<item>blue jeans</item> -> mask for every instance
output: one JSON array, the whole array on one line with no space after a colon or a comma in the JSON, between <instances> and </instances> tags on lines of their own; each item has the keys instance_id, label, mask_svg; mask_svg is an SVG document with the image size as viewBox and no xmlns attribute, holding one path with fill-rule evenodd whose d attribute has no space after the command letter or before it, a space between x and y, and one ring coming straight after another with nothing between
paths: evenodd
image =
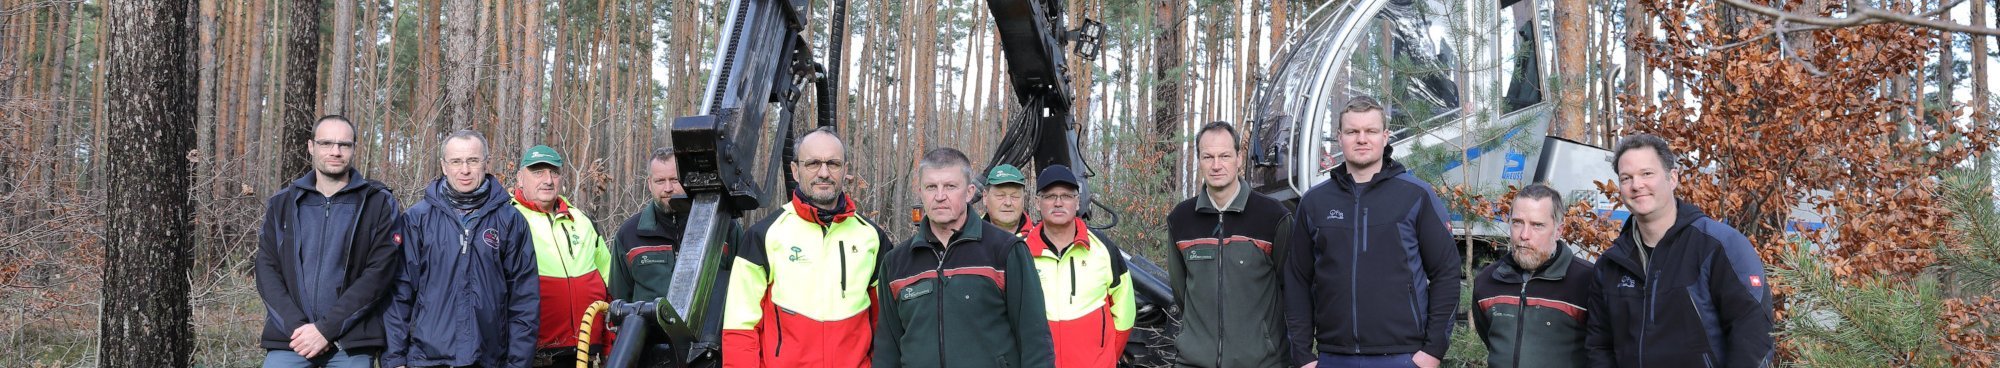
<instances>
[{"instance_id":1,"label":"blue jeans","mask_svg":"<svg viewBox=\"0 0 2000 368\"><path fill-rule=\"evenodd\" d=\"M324 352L315 358L308 359L293 351L287 350L269 350L263 364L264 368L322 367L329 368L373 368L376 362L376 357L373 351L363 351L351 352L343 350Z\"/></svg>"},{"instance_id":2,"label":"blue jeans","mask_svg":"<svg viewBox=\"0 0 2000 368\"><path fill-rule=\"evenodd\" d=\"M1416 367L1413 358L1414 354L1360 355L1347 355L1324 353L1319 354L1317 367L1322 368L1412 368Z\"/></svg>"}]
</instances>

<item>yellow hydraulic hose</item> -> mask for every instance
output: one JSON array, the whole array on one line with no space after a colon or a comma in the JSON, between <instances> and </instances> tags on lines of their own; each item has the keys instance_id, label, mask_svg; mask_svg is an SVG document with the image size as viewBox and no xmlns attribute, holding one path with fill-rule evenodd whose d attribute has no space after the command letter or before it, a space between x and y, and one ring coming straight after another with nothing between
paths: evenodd
<instances>
[{"instance_id":1,"label":"yellow hydraulic hose","mask_svg":"<svg viewBox=\"0 0 2000 368\"><path fill-rule=\"evenodd\" d=\"M586 310L582 316L578 334L578 343L576 347L577 368L589 368L589 351L592 338L592 327L596 314L609 308L609 303L602 301L594 301Z\"/></svg>"}]
</instances>

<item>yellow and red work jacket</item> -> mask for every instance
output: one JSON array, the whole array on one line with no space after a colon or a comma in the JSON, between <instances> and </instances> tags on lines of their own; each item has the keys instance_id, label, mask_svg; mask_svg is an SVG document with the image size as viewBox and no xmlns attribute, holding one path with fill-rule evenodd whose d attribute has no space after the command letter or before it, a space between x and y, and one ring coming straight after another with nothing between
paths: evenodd
<instances>
[{"instance_id":1,"label":"yellow and red work jacket","mask_svg":"<svg viewBox=\"0 0 2000 368\"><path fill-rule=\"evenodd\" d=\"M854 203L843 196L836 211L824 211L804 202L795 193L784 211L755 224L744 235L744 242L733 261L723 317L723 363L725 367L864 367L869 365L876 314L874 306L876 261L892 247L886 235L868 221L854 214Z\"/></svg>"},{"instance_id":2,"label":"yellow and red work jacket","mask_svg":"<svg viewBox=\"0 0 2000 368\"><path fill-rule=\"evenodd\" d=\"M1076 220L1074 228L1076 232L1073 243L1059 246L1052 243L1044 232L1047 224L1043 223L1028 229L1025 239L1041 282L1055 355L1056 367L1115 367L1128 339L1129 332L1134 323L1135 303L1130 278L1118 247L1089 230L1083 221Z\"/></svg>"},{"instance_id":3,"label":"yellow and red work jacket","mask_svg":"<svg viewBox=\"0 0 2000 368\"><path fill-rule=\"evenodd\" d=\"M522 191L516 190L513 197L515 207L523 215L534 245L540 292L539 325L536 348L541 349L572 347L577 343L578 329L583 313L592 302L608 300L605 272L609 269L610 255L604 240L597 233L593 222L581 211L570 206L566 198L558 197L551 208L538 208L531 203L523 201ZM610 342L602 327L605 323L594 323L592 336L601 336L597 341Z\"/></svg>"}]
</instances>

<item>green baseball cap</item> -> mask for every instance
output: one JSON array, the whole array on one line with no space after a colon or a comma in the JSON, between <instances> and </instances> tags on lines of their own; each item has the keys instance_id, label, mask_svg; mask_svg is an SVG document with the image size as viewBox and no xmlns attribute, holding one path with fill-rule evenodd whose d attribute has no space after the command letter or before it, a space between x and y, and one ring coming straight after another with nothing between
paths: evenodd
<instances>
[{"instance_id":1,"label":"green baseball cap","mask_svg":"<svg viewBox=\"0 0 2000 368\"><path fill-rule=\"evenodd\" d=\"M563 158L557 153L555 149L545 145L537 145L530 148L523 153L520 165L523 168L538 164L548 164L559 168L563 166Z\"/></svg>"},{"instance_id":2,"label":"green baseball cap","mask_svg":"<svg viewBox=\"0 0 2000 368\"><path fill-rule=\"evenodd\" d=\"M989 171L987 179L988 186L996 186L1002 184L1016 184L1024 186L1028 186L1028 181L1021 171L1014 166L1007 164L1002 164L996 166Z\"/></svg>"}]
</instances>

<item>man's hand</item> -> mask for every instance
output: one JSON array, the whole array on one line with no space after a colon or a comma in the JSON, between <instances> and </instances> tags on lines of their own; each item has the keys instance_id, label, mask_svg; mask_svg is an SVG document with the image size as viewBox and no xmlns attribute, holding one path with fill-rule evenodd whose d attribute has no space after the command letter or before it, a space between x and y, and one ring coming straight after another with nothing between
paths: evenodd
<instances>
[{"instance_id":1,"label":"man's hand","mask_svg":"<svg viewBox=\"0 0 2000 368\"><path fill-rule=\"evenodd\" d=\"M1309 362L1306 364L1301 366L1300 368L1316 368L1317 366L1317 360Z\"/></svg>"},{"instance_id":2,"label":"man's hand","mask_svg":"<svg viewBox=\"0 0 2000 368\"><path fill-rule=\"evenodd\" d=\"M1414 364L1421 368L1436 368L1441 365L1441 361L1424 352L1420 351L1413 354L1412 360Z\"/></svg>"},{"instance_id":3,"label":"man's hand","mask_svg":"<svg viewBox=\"0 0 2000 368\"><path fill-rule=\"evenodd\" d=\"M324 337L313 324L305 324L293 331L289 347L295 352L306 358L313 358L326 350L328 343Z\"/></svg>"}]
</instances>

